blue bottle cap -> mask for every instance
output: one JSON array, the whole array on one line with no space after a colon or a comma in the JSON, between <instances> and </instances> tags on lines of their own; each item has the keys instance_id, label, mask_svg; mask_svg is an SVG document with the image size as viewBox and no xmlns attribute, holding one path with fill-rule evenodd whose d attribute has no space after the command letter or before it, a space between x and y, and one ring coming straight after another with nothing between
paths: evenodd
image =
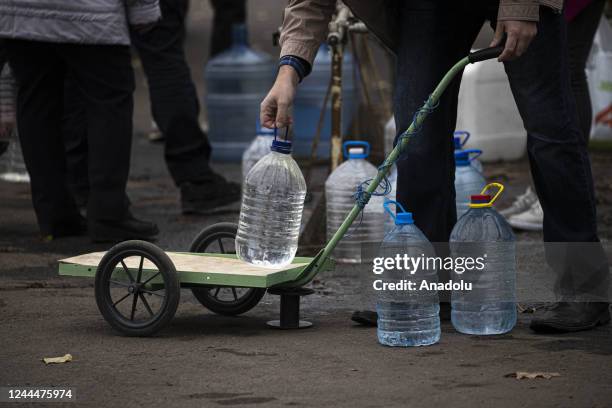
<instances>
[{"instance_id":1,"label":"blue bottle cap","mask_svg":"<svg viewBox=\"0 0 612 408\"><path fill-rule=\"evenodd\" d=\"M457 150L461 150L462 148L462 142L460 137L458 136L454 136L454 149Z\"/></svg>"},{"instance_id":2,"label":"blue bottle cap","mask_svg":"<svg viewBox=\"0 0 612 408\"><path fill-rule=\"evenodd\" d=\"M370 152L370 143L363 141L354 141L350 140L343 143L343 150L344 156L348 159L363 159L368 157Z\"/></svg>"},{"instance_id":3,"label":"blue bottle cap","mask_svg":"<svg viewBox=\"0 0 612 408\"><path fill-rule=\"evenodd\" d=\"M415 224L411 212L407 212L401 204L396 201L385 199L385 202L383 203L383 207L388 214L392 217L396 225L400 225ZM397 214L394 214L390 207L391 204L395 205L398 209Z\"/></svg>"},{"instance_id":4,"label":"blue bottle cap","mask_svg":"<svg viewBox=\"0 0 612 408\"><path fill-rule=\"evenodd\" d=\"M482 150L476 149L467 149L465 150L460 150L454 152L456 166L469 166L471 161L472 161L478 157L482 154Z\"/></svg>"},{"instance_id":5,"label":"blue bottle cap","mask_svg":"<svg viewBox=\"0 0 612 408\"><path fill-rule=\"evenodd\" d=\"M292 150L292 143L289 141L274 140L271 146L271 150L280 153L286 154L290 154Z\"/></svg>"},{"instance_id":6,"label":"blue bottle cap","mask_svg":"<svg viewBox=\"0 0 612 408\"><path fill-rule=\"evenodd\" d=\"M401 225L414 224L414 222L413 217L411 212L400 212L396 214L395 220L395 224L397 225Z\"/></svg>"},{"instance_id":7,"label":"blue bottle cap","mask_svg":"<svg viewBox=\"0 0 612 408\"><path fill-rule=\"evenodd\" d=\"M469 166L470 164L469 155L467 152L463 151L459 150L461 151L457 151L454 153L455 157L455 162L456 166Z\"/></svg>"}]
</instances>

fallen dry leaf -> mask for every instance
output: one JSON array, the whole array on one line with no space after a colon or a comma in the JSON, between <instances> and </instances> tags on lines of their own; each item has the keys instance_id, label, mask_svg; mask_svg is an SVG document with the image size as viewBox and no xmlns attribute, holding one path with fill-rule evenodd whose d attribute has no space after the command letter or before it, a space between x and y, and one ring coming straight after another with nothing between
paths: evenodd
<instances>
[{"instance_id":1,"label":"fallen dry leaf","mask_svg":"<svg viewBox=\"0 0 612 408\"><path fill-rule=\"evenodd\" d=\"M519 379L534 379L539 378L550 379L554 377L559 377L562 375L557 372L528 372L516 371L518 372L506 374L505 377L509 377Z\"/></svg>"},{"instance_id":2,"label":"fallen dry leaf","mask_svg":"<svg viewBox=\"0 0 612 408\"><path fill-rule=\"evenodd\" d=\"M47 357L43 358L44 363L47 364L59 364L69 362L71 362L73 358L71 354L65 354L64 356L58 357Z\"/></svg>"}]
</instances>

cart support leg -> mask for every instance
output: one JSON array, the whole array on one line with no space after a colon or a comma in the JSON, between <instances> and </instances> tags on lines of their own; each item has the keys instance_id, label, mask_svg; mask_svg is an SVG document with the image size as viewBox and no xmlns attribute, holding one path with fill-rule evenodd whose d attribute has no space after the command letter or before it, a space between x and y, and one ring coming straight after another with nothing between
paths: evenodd
<instances>
[{"instance_id":1,"label":"cart support leg","mask_svg":"<svg viewBox=\"0 0 612 408\"><path fill-rule=\"evenodd\" d=\"M304 320L300 320L300 297L314 293L313 289L299 288L291 288L289 289L269 289L268 293L280 295L280 319L267 322L268 326L280 329L298 329L311 327L313 323Z\"/></svg>"}]
</instances>

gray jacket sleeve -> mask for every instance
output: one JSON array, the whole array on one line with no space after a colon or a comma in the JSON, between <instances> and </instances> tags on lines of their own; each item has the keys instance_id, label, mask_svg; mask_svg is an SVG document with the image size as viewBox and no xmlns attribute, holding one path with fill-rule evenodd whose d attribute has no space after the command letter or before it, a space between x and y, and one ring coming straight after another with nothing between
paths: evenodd
<instances>
[{"instance_id":1,"label":"gray jacket sleeve","mask_svg":"<svg viewBox=\"0 0 612 408\"><path fill-rule=\"evenodd\" d=\"M159 0L126 0L127 14L129 25L136 25L152 23L158 21L161 17L161 11L159 5Z\"/></svg>"}]
</instances>

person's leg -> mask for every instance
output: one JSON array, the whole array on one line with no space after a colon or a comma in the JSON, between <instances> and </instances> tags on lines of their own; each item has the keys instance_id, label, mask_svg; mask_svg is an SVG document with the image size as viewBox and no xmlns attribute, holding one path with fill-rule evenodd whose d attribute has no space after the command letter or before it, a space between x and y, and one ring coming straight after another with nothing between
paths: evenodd
<instances>
[{"instance_id":1,"label":"person's leg","mask_svg":"<svg viewBox=\"0 0 612 408\"><path fill-rule=\"evenodd\" d=\"M585 71L586 64L605 4L605 0L593 0L589 5L576 16L572 21L568 23L567 33L569 58L570 81L578 112L579 123L583 138L584 143L588 144L591 129L592 115L591 101Z\"/></svg>"},{"instance_id":2,"label":"person's leg","mask_svg":"<svg viewBox=\"0 0 612 408\"><path fill-rule=\"evenodd\" d=\"M402 22L397 60L397 73L394 100L394 110L398 134L407 129L416 110L420 108L443 76L454 63L467 55L484 21L484 11L469 1L444 2L425 0L403 2L399 18ZM413 212L416 224L432 242L447 242L456 220L454 181L454 157L453 134L456 123L458 93L460 82L458 77L444 93L437 108L426 120L420 133L414 135L397 163L398 171L397 198L407 211Z\"/></svg>"},{"instance_id":3,"label":"person's leg","mask_svg":"<svg viewBox=\"0 0 612 408\"><path fill-rule=\"evenodd\" d=\"M185 29L185 20L188 2L184 0L161 0L163 18L151 31L144 34L132 33L132 40L139 53L148 80L153 116L165 139L165 157L168 168L176 184L181 187L181 198L184 212L198 212L212 208L218 205L237 200L241 194L237 185L227 182L209 168L210 145L198 122L199 106L196 92L186 60L184 51Z\"/></svg>"},{"instance_id":4,"label":"person's leg","mask_svg":"<svg viewBox=\"0 0 612 408\"><path fill-rule=\"evenodd\" d=\"M606 299L608 286L607 277L608 265L598 239L594 189L589 157L579 124L576 108L570 85L567 52L566 23L562 16L545 7L541 7L537 34L526 53L519 59L505 64L512 91L528 134L527 149L535 187L544 212L544 241L563 243L564 262L560 263L557 255L547 251L548 260L556 260L552 265L558 275L557 295L567 300L575 301L567 307L552 312L557 320L565 318L563 313L575 320L575 316L581 316L587 320L585 328L599 323L599 318L607 316L607 303L591 305L576 302L583 299ZM583 259L588 252L589 260ZM577 322L568 322L568 327ZM558 247L550 246L554 252Z\"/></svg>"},{"instance_id":5,"label":"person's leg","mask_svg":"<svg viewBox=\"0 0 612 408\"><path fill-rule=\"evenodd\" d=\"M54 237L83 232L79 225L80 218L77 209L65 183L65 158L61 133L61 120L63 112L63 90L65 67L56 53L55 44L29 41L10 40L6 42L11 67L18 83L17 102L17 125L25 163L30 176L33 203L42 235Z\"/></svg>"},{"instance_id":6,"label":"person's leg","mask_svg":"<svg viewBox=\"0 0 612 408\"><path fill-rule=\"evenodd\" d=\"M89 194L88 161L87 128L87 115L85 98L72 74L68 71L64 84L64 112L62 130L65 146L67 173L67 180L68 186L79 208L86 208Z\"/></svg>"},{"instance_id":7,"label":"person's leg","mask_svg":"<svg viewBox=\"0 0 612 408\"><path fill-rule=\"evenodd\" d=\"M195 88L184 52L185 28L185 19L187 11L187 0L161 0L163 18L152 30L144 34L132 32L131 37L134 45L138 51L148 81L153 117L165 139L165 157L168 168L176 184L179 185L186 181L206 181L212 173L208 165L208 161L211 149L207 139L198 122L199 105Z\"/></svg>"},{"instance_id":8,"label":"person's leg","mask_svg":"<svg viewBox=\"0 0 612 408\"><path fill-rule=\"evenodd\" d=\"M210 57L214 56L230 47L232 43L232 24L245 23L246 17L246 0L209 0L214 11L213 24L210 47Z\"/></svg>"},{"instance_id":9,"label":"person's leg","mask_svg":"<svg viewBox=\"0 0 612 408\"><path fill-rule=\"evenodd\" d=\"M82 94L86 112L88 157L88 172L90 191L88 202L88 219L93 220L123 220L128 212L128 206L125 194L130 161L132 126L134 81L129 47L110 45L89 45L61 44L61 53L69 68L76 85Z\"/></svg>"},{"instance_id":10,"label":"person's leg","mask_svg":"<svg viewBox=\"0 0 612 408\"><path fill-rule=\"evenodd\" d=\"M154 224L137 220L131 215L126 190L131 150L134 80L129 47L117 45L94 45L60 44L61 55L71 72L76 85L82 94L86 112L87 130L89 194L87 212L91 238L98 241L132 239L151 239L159 232Z\"/></svg>"}]
</instances>

